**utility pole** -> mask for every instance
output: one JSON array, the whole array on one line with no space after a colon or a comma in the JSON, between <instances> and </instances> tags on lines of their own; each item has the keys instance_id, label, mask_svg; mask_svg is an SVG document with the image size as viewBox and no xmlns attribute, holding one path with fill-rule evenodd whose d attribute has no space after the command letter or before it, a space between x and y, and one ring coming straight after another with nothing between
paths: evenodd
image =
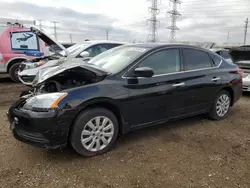
<instances>
[{"instance_id":1,"label":"utility pole","mask_svg":"<svg viewBox=\"0 0 250 188\"><path fill-rule=\"evenodd\" d=\"M73 44L72 35L73 34L69 34L71 44Z\"/></svg>"},{"instance_id":2,"label":"utility pole","mask_svg":"<svg viewBox=\"0 0 250 188\"><path fill-rule=\"evenodd\" d=\"M106 40L109 40L109 30L107 28L105 31L106 36Z\"/></svg>"},{"instance_id":3,"label":"utility pole","mask_svg":"<svg viewBox=\"0 0 250 188\"><path fill-rule=\"evenodd\" d=\"M229 41L230 31L228 31L227 40L227 44L229 44Z\"/></svg>"},{"instance_id":4,"label":"utility pole","mask_svg":"<svg viewBox=\"0 0 250 188\"><path fill-rule=\"evenodd\" d=\"M245 22L244 36L244 45L246 45L246 41L248 28L248 21L249 23L248 19L248 17Z\"/></svg>"},{"instance_id":5,"label":"utility pole","mask_svg":"<svg viewBox=\"0 0 250 188\"><path fill-rule=\"evenodd\" d=\"M167 12L167 14L169 14L171 18L171 25L168 27L166 28L170 30L170 34L169 38L170 42L175 42L176 36L176 31L180 29L176 26L176 23L177 19L182 15L178 12L177 7L177 5L182 3L181 2L180 0L170 0L170 3L172 3L172 10Z\"/></svg>"},{"instance_id":6,"label":"utility pole","mask_svg":"<svg viewBox=\"0 0 250 188\"><path fill-rule=\"evenodd\" d=\"M56 24L60 22L54 21L51 22L54 23L54 37L57 42L57 28Z\"/></svg>"},{"instance_id":7,"label":"utility pole","mask_svg":"<svg viewBox=\"0 0 250 188\"><path fill-rule=\"evenodd\" d=\"M149 13L151 14L151 18L149 19L148 20L150 27L149 35L148 36L148 41L151 42L156 42L157 38L157 24L161 23L157 20L157 16L160 12L160 10L158 8L158 0L152 0L152 4L151 7L147 8L149 9Z\"/></svg>"}]
</instances>

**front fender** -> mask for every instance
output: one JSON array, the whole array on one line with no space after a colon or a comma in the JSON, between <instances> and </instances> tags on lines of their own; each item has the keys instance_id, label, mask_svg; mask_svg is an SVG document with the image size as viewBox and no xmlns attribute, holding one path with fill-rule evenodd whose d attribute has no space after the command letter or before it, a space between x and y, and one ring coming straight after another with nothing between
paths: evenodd
<instances>
[{"instance_id":1,"label":"front fender","mask_svg":"<svg viewBox=\"0 0 250 188\"><path fill-rule=\"evenodd\" d=\"M65 98L59 105L60 108L77 108L81 109L91 104L99 102L109 102L115 105L120 105L124 99L125 100L128 96L128 90L120 87L117 85L103 85L93 84L95 85L90 85L79 88L73 89L68 91L68 95Z\"/></svg>"}]
</instances>

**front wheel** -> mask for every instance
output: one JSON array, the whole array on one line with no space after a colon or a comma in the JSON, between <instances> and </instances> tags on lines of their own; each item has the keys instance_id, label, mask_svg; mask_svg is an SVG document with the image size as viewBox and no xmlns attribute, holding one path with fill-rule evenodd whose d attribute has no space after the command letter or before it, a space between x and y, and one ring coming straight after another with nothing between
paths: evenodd
<instances>
[{"instance_id":1,"label":"front wheel","mask_svg":"<svg viewBox=\"0 0 250 188\"><path fill-rule=\"evenodd\" d=\"M77 118L73 127L71 131L70 140L71 144L76 151L80 154L84 156L93 156L105 153L112 147L115 142L118 135L118 121L116 117L113 113L106 109L102 108L94 108L92 109L88 109L83 111Z\"/></svg>"},{"instance_id":2,"label":"front wheel","mask_svg":"<svg viewBox=\"0 0 250 188\"><path fill-rule=\"evenodd\" d=\"M16 63L12 65L9 70L9 74L11 78L14 82L20 82L18 75L18 73L19 67L21 63Z\"/></svg>"},{"instance_id":3,"label":"front wheel","mask_svg":"<svg viewBox=\"0 0 250 188\"><path fill-rule=\"evenodd\" d=\"M231 98L230 93L225 90L221 90L217 95L213 104L213 106L208 116L214 120L219 120L224 119L227 115L229 111L231 104Z\"/></svg>"}]
</instances>

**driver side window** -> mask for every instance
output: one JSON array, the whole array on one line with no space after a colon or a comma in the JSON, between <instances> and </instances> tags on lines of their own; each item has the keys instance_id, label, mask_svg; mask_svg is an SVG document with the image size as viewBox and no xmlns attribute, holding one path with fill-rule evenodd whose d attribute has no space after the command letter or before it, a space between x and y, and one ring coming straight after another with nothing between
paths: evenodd
<instances>
[{"instance_id":1,"label":"driver side window","mask_svg":"<svg viewBox=\"0 0 250 188\"><path fill-rule=\"evenodd\" d=\"M179 49L165 49L167 50L162 50L154 53L143 60L139 67L149 67L153 69L154 73L154 75L158 75L171 73L178 72L181 70L180 55Z\"/></svg>"}]
</instances>

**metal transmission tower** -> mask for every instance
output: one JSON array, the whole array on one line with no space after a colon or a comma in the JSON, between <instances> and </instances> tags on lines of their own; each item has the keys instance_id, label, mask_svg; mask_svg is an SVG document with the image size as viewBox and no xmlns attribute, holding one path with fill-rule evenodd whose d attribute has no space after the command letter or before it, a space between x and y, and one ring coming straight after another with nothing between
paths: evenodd
<instances>
[{"instance_id":1,"label":"metal transmission tower","mask_svg":"<svg viewBox=\"0 0 250 188\"><path fill-rule=\"evenodd\" d=\"M249 24L248 17L245 22L244 36L244 45L246 45L246 41L248 29L248 22Z\"/></svg>"},{"instance_id":2,"label":"metal transmission tower","mask_svg":"<svg viewBox=\"0 0 250 188\"><path fill-rule=\"evenodd\" d=\"M54 37L57 42L57 28L56 24L60 22L55 21L51 21L54 23Z\"/></svg>"},{"instance_id":3,"label":"metal transmission tower","mask_svg":"<svg viewBox=\"0 0 250 188\"><path fill-rule=\"evenodd\" d=\"M160 10L158 8L158 0L152 0L152 5L153 6L149 7L149 11L151 15L151 17L148 21L150 25L150 31L148 37L148 41L151 42L156 42L157 34L157 24L160 22L157 20L157 16L160 12Z\"/></svg>"},{"instance_id":4,"label":"metal transmission tower","mask_svg":"<svg viewBox=\"0 0 250 188\"><path fill-rule=\"evenodd\" d=\"M166 28L170 30L170 37L169 35L170 42L174 42L176 38L176 30L180 30L179 29L176 25L176 23L177 19L182 15L178 12L177 7L177 5L182 3L181 2L180 0L170 0L170 3L172 3L172 10L167 12L167 14L169 14L171 18L171 25L168 27Z\"/></svg>"}]
</instances>

